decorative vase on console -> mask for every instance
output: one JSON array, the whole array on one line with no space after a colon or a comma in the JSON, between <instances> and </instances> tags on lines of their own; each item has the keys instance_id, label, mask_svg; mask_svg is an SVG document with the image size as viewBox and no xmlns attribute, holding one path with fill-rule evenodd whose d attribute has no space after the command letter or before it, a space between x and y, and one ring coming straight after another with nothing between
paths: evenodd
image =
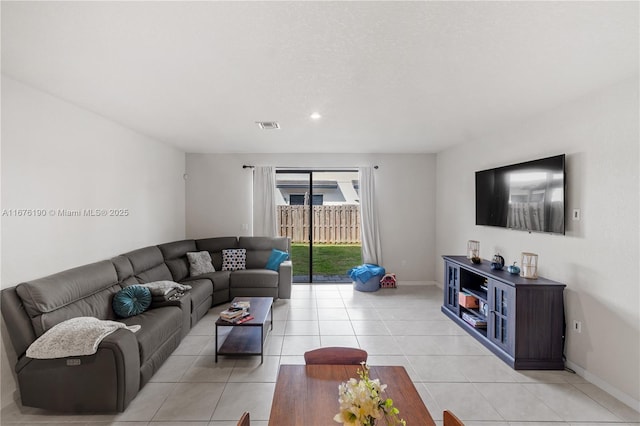
<instances>
[{"instance_id":1,"label":"decorative vase on console","mask_svg":"<svg viewBox=\"0 0 640 426\"><path fill-rule=\"evenodd\" d=\"M493 270L502 270L504 266L505 262L504 258L498 253L497 253L492 257L491 268Z\"/></svg>"},{"instance_id":2,"label":"decorative vase on console","mask_svg":"<svg viewBox=\"0 0 640 426\"><path fill-rule=\"evenodd\" d=\"M519 274L520 272L520 268L515 264L518 262L513 262L513 264L509 266L508 267L507 269L510 274Z\"/></svg>"}]
</instances>

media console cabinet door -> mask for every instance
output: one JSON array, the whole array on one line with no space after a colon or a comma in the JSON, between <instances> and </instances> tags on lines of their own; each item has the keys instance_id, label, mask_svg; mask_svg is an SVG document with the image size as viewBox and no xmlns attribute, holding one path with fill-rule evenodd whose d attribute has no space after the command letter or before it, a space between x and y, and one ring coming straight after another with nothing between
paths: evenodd
<instances>
[{"instance_id":1,"label":"media console cabinet door","mask_svg":"<svg viewBox=\"0 0 640 426\"><path fill-rule=\"evenodd\" d=\"M489 313L487 328L487 335L490 340L510 355L514 355L515 329L515 288L499 281L493 279L489 279L488 293Z\"/></svg>"},{"instance_id":2,"label":"media console cabinet door","mask_svg":"<svg viewBox=\"0 0 640 426\"><path fill-rule=\"evenodd\" d=\"M444 296L444 304L448 309L457 314L459 313L459 305L458 296L460 288L460 270L458 266L450 262L445 262L445 272L444 285L445 289Z\"/></svg>"}]
</instances>

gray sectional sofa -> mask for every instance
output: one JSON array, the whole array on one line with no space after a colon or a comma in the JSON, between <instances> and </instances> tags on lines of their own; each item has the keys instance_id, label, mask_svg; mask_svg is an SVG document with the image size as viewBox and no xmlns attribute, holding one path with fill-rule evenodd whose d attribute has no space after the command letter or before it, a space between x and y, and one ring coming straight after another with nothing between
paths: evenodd
<instances>
[{"instance_id":1,"label":"gray sectional sofa","mask_svg":"<svg viewBox=\"0 0 640 426\"><path fill-rule=\"evenodd\" d=\"M290 242L287 238L251 237L221 237L215 238L177 241L139 249L102 261L78 267L2 290L0 295L2 313L16 357L15 373L23 405L67 412L104 412L123 411L178 345L191 328L215 305L225 303L237 296L267 296L275 298L291 298L292 265L290 260L283 262L277 271L264 269L272 249L290 252ZM26 356L27 348L40 336L55 325L68 319L85 316L142 326L136 334L122 328L107 336L100 344L94 355L49 359L33 359ZM118 318L112 308L112 297L126 286L165 280L191 285L192 289L181 297L156 303L143 313L127 318ZM186 252L209 251L216 272L190 277ZM246 248L246 270L222 271L222 249Z\"/></svg>"}]
</instances>

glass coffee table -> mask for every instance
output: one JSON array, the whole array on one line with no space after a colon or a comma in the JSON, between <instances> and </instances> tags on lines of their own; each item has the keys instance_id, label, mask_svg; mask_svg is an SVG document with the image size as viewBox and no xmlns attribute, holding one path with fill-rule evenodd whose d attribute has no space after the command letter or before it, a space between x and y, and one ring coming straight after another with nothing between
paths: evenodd
<instances>
[{"instance_id":1,"label":"glass coffee table","mask_svg":"<svg viewBox=\"0 0 640 426\"><path fill-rule=\"evenodd\" d=\"M231 304L243 301L247 301L250 303L249 314L255 318L239 324L234 324L220 318L215 322L216 327L215 344L216 349L215 362L218 362L218 355L260 355L262 364L264 357L264 344L268 331L273 329L273 313L272 311L273 297L237 297L232 300ZM219 343L218 339L219 333L219 327L233 327L227 335L223 342ZM264 325L270 321L270 329L266 330Z\"/></svg>"}]
</instances>

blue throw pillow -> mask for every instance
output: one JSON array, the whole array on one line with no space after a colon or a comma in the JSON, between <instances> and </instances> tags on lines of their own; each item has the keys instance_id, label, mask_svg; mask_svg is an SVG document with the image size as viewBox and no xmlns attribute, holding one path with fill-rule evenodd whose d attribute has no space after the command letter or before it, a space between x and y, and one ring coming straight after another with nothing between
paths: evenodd
<instances>
[{"instance_id":1,"label":"blue throw pillow","mask_svg":"<svg viewBox=\"0 0 640 426\"><path fill-rule=\"evenodd\" d=\"M267 269L276 271L279 269L279 265L288 258L288 253L273 248L270 256L265 267Z\"/></svg>"},{"instance_id":2,"label":"blue throw pillow","mask_svg":"<svg viewBox=\"0 0 640 426\"><path fill-rule=\"evenodd\" d=\"M112 304L113 310L119 317L126 318L137 315L148 309L152 301L152 297L149 288L136 285L133 285L122 289L114 296Z\"/></svg>"}]
</instances>

